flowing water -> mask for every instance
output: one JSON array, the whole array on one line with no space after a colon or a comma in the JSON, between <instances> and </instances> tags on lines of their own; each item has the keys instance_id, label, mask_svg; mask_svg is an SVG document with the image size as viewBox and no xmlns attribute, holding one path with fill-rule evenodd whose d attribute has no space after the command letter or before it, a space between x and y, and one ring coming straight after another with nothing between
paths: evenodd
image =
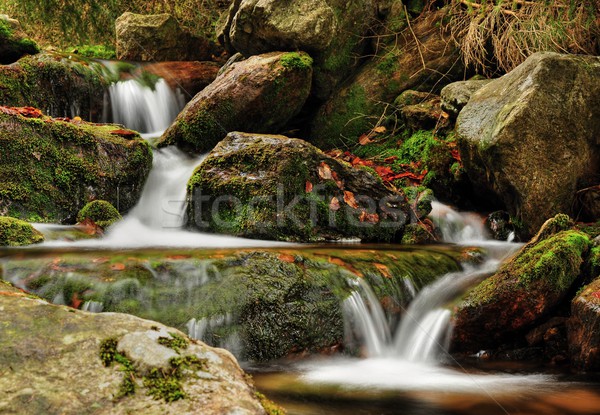
<instances>
[{"instance_id":1,"label":"flowing water","mask_svg":"<svg viewBox=\"0 0 600 415\"><path fill-rule=\"evenodd\" d=\"M326 357L304 362L253 368L258 387L286 407L290 415L345 414L600 414L600 394L596 384L564 382L561 374L533 373L531 368L505 366L500 368L464 367L446 352L450 331L451 303L466 289L492 273L504 258L519 247L515 243L489 241L480 216L457 212L437 202L432 213L448 243L483 246L489 254L483 265L444 275L434 283L419 290L409 279L404 279L402 291L414 299L399 319L388 316L365 280L352 278L347 282L355 289L342 305L347 320L348 337L361 344L362 357ZM60 236L75 230L71 227L56 225L36 225L48 236L49 241L28 252L41 256L48 271L76 284L86 275L96 274L100 266L118 273L125 261L136 262L145 279L127 278L111 286L99 284L92 289L102 293L80 305L84 310L101 312L118 304L141 304L160 316L175 302L188 305L192 311L199 298L193 292L210 281L211 261L187 262L178 269L174 261L183 255L172 248L203 248L285 246L289 249L303 249L298 246L190 232L185 230L185 190L188 179L203 157L192 158L173 148L154 151L154 164L138 205L100 239L73 240ZM113 120L155 137L170 124L183 104L179 97L160 79L151 90L134 79L113 83L110 92ZM29 259L25 250L15 255L4 251L4 273L11 271L14 282L25 282L41 276L18 263ZM223 314L204 319L191 319L186 323L191 336L202 338L209 327L218 327L233 323L231 314ZM159 254L172 260L167 268L153 266L151 260L139 261L133 248L161 247ZM54 255L79 257L80 267L57 265ZM53 298L59 303L80 302L78 298L66 298L64 289ZM225 345L235 352L239 349L239 340L233 335ZM176 297L161 297L162 286L176 290ZM157 285L156 293L151 293L145 283Z\"/></svg>"}]
</instances>

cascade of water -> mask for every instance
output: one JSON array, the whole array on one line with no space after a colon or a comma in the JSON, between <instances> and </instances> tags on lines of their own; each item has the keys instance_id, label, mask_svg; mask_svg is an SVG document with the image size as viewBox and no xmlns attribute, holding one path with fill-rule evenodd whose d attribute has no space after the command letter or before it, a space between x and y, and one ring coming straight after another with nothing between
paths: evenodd
<instances>
[{"instance_id":1,"label":"cascade of water","mask_svg":"<svg viewBox=\"0 0 600 415\"><path fill-rule=\"evenodd\" d=\"M111 84L108 93L110 98L112 121L124 125L128 128L138 131L145 136L155 136L159 135L168 128L185 104L184 97L171 89L164 79L159 79L152 88L134 79L129 79Z\"/></svg>"},{"instance_id":2,"label":"cascade of water","mask_svg":"<svg viewBox=\"0 0 600 415\"><path fill-rule=\"evenodd\" d=\"M434 222L441 231L444 242L461 243L467 244L480 243L489 240L489 235L484 225L484 221L482 217L474 213L464 212L459 212L435 200L432 204L432 211L430 215Z\"/></svg>"}]
</instances>

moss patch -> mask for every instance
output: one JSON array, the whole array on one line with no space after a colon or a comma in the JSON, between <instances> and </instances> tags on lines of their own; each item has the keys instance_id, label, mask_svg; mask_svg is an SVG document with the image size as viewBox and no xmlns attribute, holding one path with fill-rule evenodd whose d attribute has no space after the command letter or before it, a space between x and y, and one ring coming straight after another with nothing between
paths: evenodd
<instances>
[{"instance_id":1,"label":"moss patch","mask_svg":"<svg viewBox=\"0 0 600 415\"><path fill-rule=\"evenodd\" d=\"M80 211L77 216L77 221L82 222L87 219L91 220L99 226L106 229L109 226L122 219L122 217L115 207L109 202L102 200L96 200L85 205Z\"/></svg>"},{"instance_id":2,"label":"moss patch","mask_svg":"<svg viewBox=\"0 0 600 415\"><path fill-rule=\"evenodd\" d=\"M286 68L291 69L295 69L306 70L311 69L313 62L312 58L306 54L303 53L301 54L297 52L290 52L281 56L280 61L281 65Z\"/></svg>"},{"instance_id":3,"label":"moss patch","mask_svg":"<svg viewBox=\"0 0 600 415\"><path fill-rule=\"evenodd\" d=\"M9 217L0 217L0 246L18 246L29 245L43 242L44 238L42 234L36 230L28 223L24 221Z\"/></svg>"}]
</instances>

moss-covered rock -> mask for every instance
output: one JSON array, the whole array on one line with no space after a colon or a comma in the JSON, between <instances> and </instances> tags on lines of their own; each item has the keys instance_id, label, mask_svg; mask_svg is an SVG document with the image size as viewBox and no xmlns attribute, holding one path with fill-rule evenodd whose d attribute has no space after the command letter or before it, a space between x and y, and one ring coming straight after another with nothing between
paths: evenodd
<instances>
[{"instance_id":1,"label":"moss-covered rock","mask_svg":"<svg viewBox=\"0 0 600 415\"><path fill-rule=\"evenodd\" d=\"M590 284L584 287L573 300L571 304L571 316L567 325L568 329L569 349L573 367L579 370L586 371L600 371L600 276L597 275L595 280ZM600 257L596 251L596 258Z\"/></svg>"},{"instance_id":2,"label":"moss-covered rock","mask_svg":"<svg viewBox=\"0 0 600 415\"><path fill-rule=\"evenodd\" d=\"M246 60L232 64L212 83L193 98L185 107L159 141L159 147L174 144L184 150L197 153L209 151L231 131L240 130L250 132L275 133L300 111L310 91L312 72L310 57L302 52L275 53L254 56Z\"/></svg>"},{"instance_id":3,"label":"moss-covered rock","mask_svg":"<svg viewBox=\"0 0 600 415\"><path fill-rule=\"evenodd\" d=\"M466 172L482 199L495 202L495 208L505 209L514 217L523 223L522 236L528 238L538 229L546 218L562 213L578 216L575 200L580 190L597 185L600 172L598 137L600 129L600 58L596 56L568 55L546 52L532 55L522 64L506 75L487 84L473 94L458 116L456 127L459 147ZM599 218L586 218L594 221Z\"/></svg>"},{"instance_id":4,"label":"moss-covered rock","mask_svg":"<svg viewBox=\"0 0 600 415\"><path fill-rule=\"evenodd\" d=\"M589 237L583 233L575 230L560 230L555 233L548 232L555 222L551 220L539 232L540 237L526 245L494 275L484 281L468 293L455 312L455 327L453 335L453 346L455 350L477 351L487 347L496 347L509 338L516 340L526 329L539 322L557 307L569 291L573 283L580 274L582 265L591 245Z\"/></svg>"},{"instance_id":5,"label":"moss-covered rock","mask_svg":"<svg viewBox=\"0 0 600 415\"><path fill-rule=\"evenodd\" d=\"M188 346L178 352L161 345L160 339L176 336L183 339L185 334L161 324L128 315L115 313L93 314L32 299L24 293L3 284L0 303L0 366L14 368L0 376L0 398L3 412L12 413L27 412L31 413L66 414L100 413L105 414L130 413L161 414L169 413L196 414L200 407L203 414L212 415L236 412L251 415L263 415L264 411L251 386L233 356L225 350L211 348L202 343L188 340ZM145 376L135 370L136 364L141 359L132 352L132 347L120 343L125 337L145 335L145 344L151 344L165 353L171 353L176 356L169 361L169 368L162 370L155 369Z\"/></svg>"},{"instance_id":6,"label":"moss-covered rock","mask_svg":"<svg viewBox=\"0 0 600 415\"><path fill-rule=\"evenodd\" d=\"M115 21L116 33L116 51L118 60L143 61L192 61L197 60L202 61L211 60L214 55L219 55L222 50L210 40L195 36L182 28L174 17L167 13L151 15L145 15L125 12Z\"/></svg>"},{"instance_id":7,"label":"moss-covered rock","mask_svg":"<svg viewBox=\"0 0 600 415\"><path fill-rule=\"evenodd\" d=\"M299 0L295 1L255 0L236 1L230 10L228 18L221 30L220 39L231 51L238 51L246 56L275 51L292 51L303 50L311 54L315 60L315 75L312 93L321 99L327 98L339 82L349 75L352 70L357 67L360 61L358 57L362 55L367 45L366 36L377 15L377 10L370 0Z\"/></svg>"},{"instance_id":8,"label":"moss-covered rock","mask_svg":"<svg viewBox=\"0 0 600 415\"><path fill-rule=\"evenodd\" d=\"M42 234L35 229L34 229L32 225L24 221L9 217L0 217L0 246L18 246L29 245L43 242L44 238Z\"/></svg>"},{"instance_id":9,"label":"moss-covered rock","mask_svg":"<svg viewBox=\"0 0 600 415\"><path fill-rule=\"evenodd\" d=\"M326 155L315 147L301 140L279 136L250 134L234 132L229 134L208 156L195 172L188 183L188 225L204 231L265 239L293 241L316 241L358 238L367 241L390 241L399 240L408 217L408 206L403 195L386 188L380 180L364 170L353 168Z\"/></svg>"},{"instance_id":10,"label":"moss-covered rock","mask_svg":"<svg viewBox=\"0 0 600 415\"><path fill-rule=\"evenodd\" d=\"M152 163L152 153L147 143L136 133L115 125L100 125L79 121L71 122L44 116L37 110L0 107L0 211L6 215L33 221L58 222L74 222L78 212L88 201L98 199L107 200L123 212L134 206L141 192Z\"/></svg>"},{"instance_id":11,"label":"moss-covered rock","mask_svg":"<svg viewBox=\"0 0 600 415\"><path fill-rule=\"evenodd\" d=\"M443 23L446 11L442 10L424 15L412 22L410 29L402 24L406 19L401 2L397 2L401 7L396 8L389 14L387 23L399 20L398 24L381 24L377 56L367 62L322 105L310 127L310 141L323 149L352 147L357 144L358 138L386 118L390 118L389 123L395 125L397 108L393 105L394 100L399 94L408 89L416 89L429 92L437 92L441 87L440 80L458 79L462 74L456 51Z\"/></svg>"},{"instance_id":12,"label":"moss-covered rock","mask_svg":"<svg viewBox=\"0 0 600 415\"><path fill-rule=\"evenodd\" d=\"M397 319L413 297L411 288L417 290L429 284L444 273L458 271L460 252L446 249L416 248L390 251L382 250L305 248L301 249L253 250L130 251L119 253L70 252L57 257L17 255L5 259L3 278L46 299L85 309L110 312L125 312L171 325L216 346L228 348L242 358L261 361L275 359L294 353L319 352L339 348L344 342L344 324L341 304L354 288L352 281L362 277L368 282L390 316ZM164 340L165 345L182 349L182 343Z\"/></svg>"},{"instance_id":13,"label":"moss-covered rock","mask_svg":"<svg viewBox=\"0 0 600 415\"><path fill-rule=\"evenodd\" d=\"M14 62L23 56L29 54L35 54L39 52L39 47L34 41L26 37L24 33L22 32L20 23L16 20L12 19L5 15L0 15L0 64L9 64Z\"/></svg>"},{"instance_id":14,"label":"moss-covered rock","mask_svg":"<svg viewBox=\"0 0 600 415\"><path fill-rule=\"evenodd\" d=\"M26 56L11 66L0 66L0 105L13 106L30 106L42 109L46 114L56 117L72 117L78 116L90 121L100 121L102 115L105 90L109 83L102 75L102 68L99 63L82 60L70 59L64 55L52 53L41 53L34 56Z\"/></svg>"},{"instance_id":15,"label":"moss-covered rock","mask_svg":"<svg viewBox=\"0 0 600 415\"><path fill-rule=\"evenodd\" d=\"M118 210L109 202L102 200L95 200L85 205L79 212L77 216L77 221L81 223L87 219L92 221L97 225L103 228L107 228L109 226L122 219L122 217Z\"/></svg>"}]
</instances>

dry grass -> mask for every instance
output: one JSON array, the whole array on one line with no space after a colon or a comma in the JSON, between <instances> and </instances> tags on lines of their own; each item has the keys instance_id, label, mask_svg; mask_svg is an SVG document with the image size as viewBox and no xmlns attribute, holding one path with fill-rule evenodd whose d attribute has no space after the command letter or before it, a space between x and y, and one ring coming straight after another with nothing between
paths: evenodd
<instances>
[{"instance_id":1,"label":"dry grass","mask_svg":"<svg viewBox=\"0 0 600 415\"><path fill-rule=\"evenodd\" d=\"M575 1L571 0L546 1L542 0L450 0L451 18L449 24L454 38L460 47L465 63L483 73L506 72L520 64L531 54L538 51L553 51L566 53L599 54L599 23L598 0Z\"/></svg>"}]
</instances>

